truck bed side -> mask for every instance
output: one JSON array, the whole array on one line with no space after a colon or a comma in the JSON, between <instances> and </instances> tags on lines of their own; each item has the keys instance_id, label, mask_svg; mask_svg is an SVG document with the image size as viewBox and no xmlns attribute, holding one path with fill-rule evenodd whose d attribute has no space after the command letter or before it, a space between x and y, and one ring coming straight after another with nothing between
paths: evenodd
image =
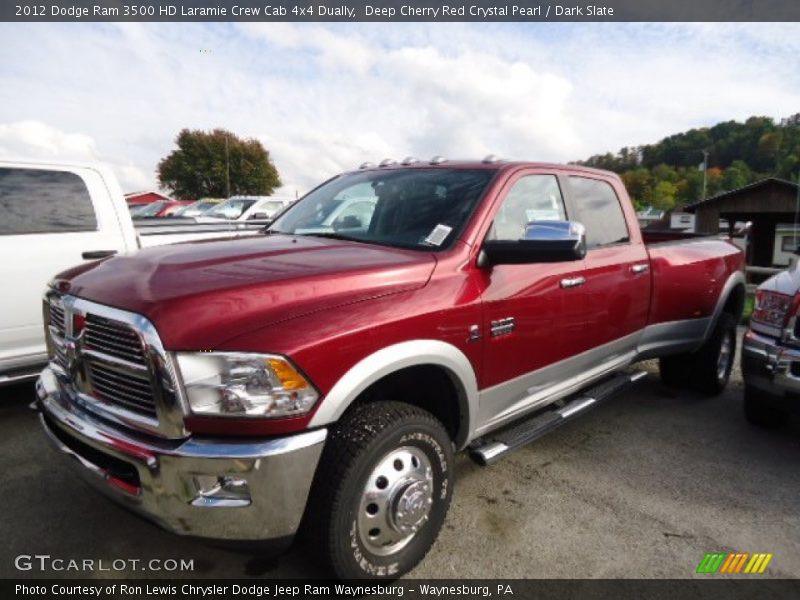
<instances>
[{"instance_id":1,"label":"truck bed side","mask_svg":"<svg viewBox=\"0 0 800 600\"><path fill-rule=\"evenodd\" d=\"M698 236L691 234L666 235L642 233L651 260L652 276L652 295L647 329L640 345L640 350L645 357L657 356L661 353L682 352L700 344L706 337L734 287L743 285L743 253L737 246L728 240L710 236Z\"/></svg>"}]
</instances>

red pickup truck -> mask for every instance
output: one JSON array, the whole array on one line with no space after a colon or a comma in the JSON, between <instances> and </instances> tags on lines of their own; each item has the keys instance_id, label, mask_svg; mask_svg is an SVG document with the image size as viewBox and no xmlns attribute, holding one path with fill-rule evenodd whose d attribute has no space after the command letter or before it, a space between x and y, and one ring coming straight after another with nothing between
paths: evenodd
<instances>
[{"instance_id":1,"label":"red pickup truck","mask_svg":"<svg viewBox=\"0 0 800 600\"><path fill-rule=\"evenodd\" d=\"M262 237L158 247L77 267L56 277L43 299L51 360L37 383L39 415L50 439L86 479L111 497L174 532L213 539L288 542L302 526L337 577L394 578L412 569L427 553L442 526L454 489L453 452L465 450L485 465L591 408L642 375L626 368L638 360L661 357L662 378L714 394L726 385L735 354L735 327L745 299L741 251L726 240L666 234L644 237L620 178L611 173L574 166L494 161L450 162L438 159L368 166L330 179L278 216Z\"/></svg>"}]
</instances>

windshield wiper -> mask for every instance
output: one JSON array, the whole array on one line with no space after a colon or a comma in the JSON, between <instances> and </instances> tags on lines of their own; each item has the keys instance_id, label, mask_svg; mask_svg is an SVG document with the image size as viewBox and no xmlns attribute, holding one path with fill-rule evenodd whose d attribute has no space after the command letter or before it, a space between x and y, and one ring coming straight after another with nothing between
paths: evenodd
<instances>
[{"instance_id":1,"label":"windshield wiper","mask_svg":"<svg viewBox=\"0 0 800 600\"><path fill-rule=\"evenodd\" d=\"M346 241L363 242L368 241L348 236L334 232L308 232L310 233L294 234L297 235L319 237L340 240Z\"/></svg>"}]
</instances>

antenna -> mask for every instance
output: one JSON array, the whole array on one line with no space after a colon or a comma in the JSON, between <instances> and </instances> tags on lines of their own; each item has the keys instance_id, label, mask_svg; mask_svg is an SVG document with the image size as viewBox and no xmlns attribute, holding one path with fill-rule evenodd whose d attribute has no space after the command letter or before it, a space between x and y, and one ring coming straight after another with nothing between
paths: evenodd
<instances>
[{"instance_id":1,"label":"antenna","mask_svg":"<svg viewBox=\"0 0 800 600\"><path fill-rule=\"evenodd\" d=\"M229 152L229 134L226 130L225 139L225 147L226 169L226 189L227 197L230 198L231 197L230 190L230 175Z\"/></svg>"}]
</instances>

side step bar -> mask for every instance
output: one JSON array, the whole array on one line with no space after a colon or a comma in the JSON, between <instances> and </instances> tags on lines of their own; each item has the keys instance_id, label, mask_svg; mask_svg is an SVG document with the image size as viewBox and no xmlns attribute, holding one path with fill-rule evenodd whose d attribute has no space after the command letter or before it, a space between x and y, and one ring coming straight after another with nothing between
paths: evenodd
<instances>
[{"instance_id":1,"label":"side step bar","mask_svg":"<svg viewBox=\"0 0 800 600\"><path fill-rule=\"evenodd\" d=\"M631 373L620 373L575 395L563 406L555 410L546 410L506 428L488 434L469 450L471 458L480 465L487 466L493 464L509 453L539 438L627 388L648 374L644 370Z\"/></svg>"}]
</instances>

